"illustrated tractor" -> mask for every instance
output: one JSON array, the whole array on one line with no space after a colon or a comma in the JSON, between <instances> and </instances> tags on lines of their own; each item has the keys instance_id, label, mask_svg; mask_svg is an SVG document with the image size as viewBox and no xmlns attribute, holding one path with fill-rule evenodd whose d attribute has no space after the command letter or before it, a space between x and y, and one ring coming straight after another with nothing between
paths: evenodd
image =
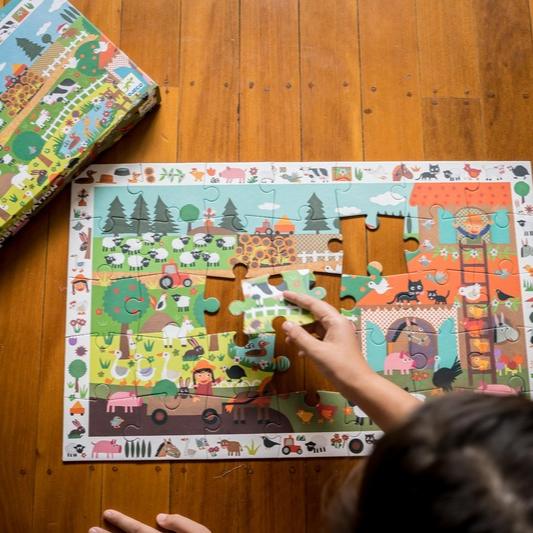
<instances>
[{"instance_id":1,"label":"illustrated tractor","mask_svg":"<svg viewBox=\"0 0 533 533\"><path fill-rule=\"evenodd\" d=\"M174 287L178 287L182 285L185 287L190 287L192 284L192 279L188 275L180 273L178 268L175 262L172 260L162 266L162 275L159 281L160 287L163 289L170 289Z\"/></svg>"},{"instance_id":2,"label":"illustrated tractor","mask_svg":"<svg viewBox=\"0 0 533 533\"><path fill-rule=\"evenodd\" d=\"M297 453L295 454L301 455L303 452L302 447L294 442L294 438L291 436L283 439L283 445L282 450L281 450L284 455L288 455L292 453Z\"/></svg>"}]
</instances>

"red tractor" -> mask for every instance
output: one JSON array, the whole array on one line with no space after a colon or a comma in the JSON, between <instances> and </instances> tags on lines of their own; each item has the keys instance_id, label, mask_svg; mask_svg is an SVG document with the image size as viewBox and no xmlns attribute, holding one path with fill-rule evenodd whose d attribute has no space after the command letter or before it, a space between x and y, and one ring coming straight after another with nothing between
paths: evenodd
<instances>
[{"instance_id":1,"label":"red tractor","mask_svg":"<svg viewBox=\"0 0 533 533\"><path fill-rule=\"evenodd\" d=\"M294 438L291 436L283 439L283 445L282 450L281 450L284 455L288 455L292 453L297 453L295 454L301 455L303 452L302 447L294 442Z\"/></svg>"},{"instance_id":2,"label":"red tractor","mask_svg":"<svg viewBox=\"0 0 533 533\"><path fill-rule=\"evenodd\" d=\"M178 287L182 285L185 287L190 287L192 284L192 279L188 275L180 273L178 268L175 262L172 260L162 266L162 275L159 281L159 283L162 289L170 289L174 287Z\"/></svg>"}]
</instances>

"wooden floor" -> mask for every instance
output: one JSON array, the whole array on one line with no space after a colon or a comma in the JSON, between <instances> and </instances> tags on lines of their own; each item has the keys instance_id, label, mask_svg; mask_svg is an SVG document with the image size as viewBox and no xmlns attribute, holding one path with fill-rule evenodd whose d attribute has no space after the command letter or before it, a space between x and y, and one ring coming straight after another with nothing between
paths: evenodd
<instances>
[{"instance_id":1,"label":"wooden floor","mask_svg":"<svg viewBox=\"0 0 533 533\"><path fill-rule=\"evenodd\" d=\"M533 53L531 23L532 0L405 0L78 0L74 3L162 85L163 106L99 160L107 162L166 161L481 159L533 159ZM97 523L102 509L113 506L152 524L156 512L180 512L203 522L215 532L299 532L319 530L320 496L327 481L352 467L357 461L337 459L192 463L63 465L61 461L63 347L69 192L65 191L0 251L0 529L4 532L80 532ZM368 260L382 260L387 274L404 271L401 220L382 220L380 230L369 232L360 220L343 224L346 272L363 273ZM280 390L315 390L329 386L311 366L293 357L293 368L277 382ZM220 296L223 306L239 295L235 283L209 281L207 294ZM239 319L219 314L209 319L210 332L240 326ZM338 290L338 279L322 277L321 282L334 295Z\"/></svg>"}]
</instances>

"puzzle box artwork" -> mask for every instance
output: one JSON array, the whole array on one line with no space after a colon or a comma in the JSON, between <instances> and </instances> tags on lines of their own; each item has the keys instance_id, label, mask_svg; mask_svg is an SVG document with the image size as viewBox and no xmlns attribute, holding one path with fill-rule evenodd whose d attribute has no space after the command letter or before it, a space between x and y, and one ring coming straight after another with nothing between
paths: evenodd
<instances>
[{"instance_id":1,"label":"puzzle box artwork","mask_svg":"<svg viewBox=\"0 0 533 533\"><path fill-rule=\"evenodd\" d=\"M282 300L284 288L325 298L325 289L316 285L315 271L342 276L341 296L353 298L354 309L342 311L359 329L363 352L373 369L421 399L458 389L505 395L531 394L533 363L533 199L530 164L525 162L336 162L330 163L202 163L99 165L90 166L72 185L65 363L64 460L212 459L366 455L381 432L362 410L335 392L320 391L317 405L307 405L304 391L278 394L273 384L274 372L291 372L289 358L275 355L272 319L280 315L303 324L313 321L309 315ZM408 274L389 275L376 260L370 262L365 276L343 271L342 252L330 250L330 241L351 239L340 233L340 218L363 216L368 227L378 227L380 215L403 217L404 237L418 240L418 250L406 252ZM233 278L233 266L241 264L249 268L242 284L243 299L224 309L204 292L207 276ZM233 331L206 332L205 312L242 314L249 342L240 347ZM282 284L269 283L273 274L282 274Z\"/></svg>"}]
</instances>

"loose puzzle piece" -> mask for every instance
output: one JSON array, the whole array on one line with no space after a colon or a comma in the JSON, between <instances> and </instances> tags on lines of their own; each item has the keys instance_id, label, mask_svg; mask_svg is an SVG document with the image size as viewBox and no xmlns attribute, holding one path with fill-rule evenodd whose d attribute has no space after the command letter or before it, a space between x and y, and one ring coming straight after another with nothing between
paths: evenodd
<instances>
[{"instance_id":1,"label":"loose puzzle piece","mask_svg":"<svg viewBox=\"0 0 533 533\"><path fill-rule=\"evenodd\" d=\"M380 434L375 423L338 393L319 391L316 405L306 404L306 392L278 394L273 375L290 367L288 358L274 355L274 335L262 331L272 331L272 319L279 316L310 324L312 317L282 301L284 288L324 298L324 289L314 286L314 271L342 273L342 257L324 258L331 237L338 237L338 218L362 215L373 228L383 214L404 217L405 237L419 240L419 250L407 253L408 273L389 276L378 262L370 261L365 277L343 272L340 297L354 299L354 308L342 310L355 324L354 332L371 367L421 400L458 389L493 394L530 394L533 371L533 298L530 205L529 178L520 167L529 168L521 163L455 162L343 163L154 164L120 165L88 170L73 187L68 275L68 308L65 374L65 460L279 458L367 454ZM205 296L206 276L232 277L235 264L244 264L248 270L243 286L244 300L231 303L230 312L244 315L245 331L255 333L243 347L236 344L233 332L207 334L203 314L217 310L219 302ZM282 284L272 284L269 275L282 272Z\"/></svg>"},{"instance_id":2,"label":"loose puzzle piece","mask_svg":"<svg viewBox=\"0 0 533 533\"><path fill-rule=\"evenodd\" d=\"M252 279L242 281L244 300L232 302L229 307L230 312L235 315L244 314L244 333L273 332L272 320L278 316L282 316L301 325L311 323L315 320L310 313L294 305L285 302L283 298L283 290L289 290L300 293L309 294L322 300L327 292L323 288L314 286L315 276L308 269L282 272L283 283L276 285L269 284L268 276L262 276Z\"/></svg>"}]
</instances>

